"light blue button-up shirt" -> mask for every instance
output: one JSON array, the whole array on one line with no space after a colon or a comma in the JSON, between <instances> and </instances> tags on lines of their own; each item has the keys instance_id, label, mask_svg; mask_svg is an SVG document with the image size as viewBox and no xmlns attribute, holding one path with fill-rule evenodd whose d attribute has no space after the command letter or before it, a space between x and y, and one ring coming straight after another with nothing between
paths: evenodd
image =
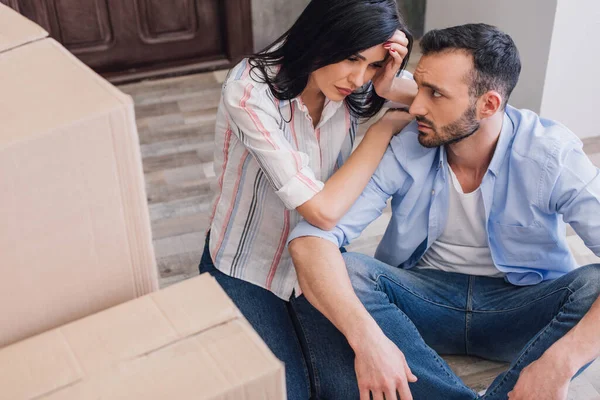
<instances>
[{"instance_id":1,"label":"light blue button-up shirt","mask_svg":"<svg viewBox=\"0 0 600 400\"><path fill-rule=\"evenodd\" d=\"M593 165L582 149L582 143L574 134L561 124L541 118L531 111L517 109L507 106L501 132L494 155L481 184L481 188L487 221L486 228L493 262L498 270L505 273L508 281L516 285L528 285L559 277L578 267L568 248L566 240L566 223L570 224L591 250L600 257L600 170ZM304 221L299 223L288 238L288 242L301 236L315 236L329 240L339 247L347 245L381 214L391 197L392 216L374 257L392 266L412 268L445 229L449 204L447 159L444 147L430 149L419 145L417 123L411 123L401 133L394 137L378 168L360 197L332 231L324 231Z\"/></svg>"}]
</instances>

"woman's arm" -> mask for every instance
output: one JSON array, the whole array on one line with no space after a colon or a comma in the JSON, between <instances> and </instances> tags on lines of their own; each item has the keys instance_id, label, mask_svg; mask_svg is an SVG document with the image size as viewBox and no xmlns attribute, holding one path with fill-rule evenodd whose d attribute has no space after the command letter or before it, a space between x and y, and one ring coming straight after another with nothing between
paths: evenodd
<instances>
[{"instance_id":1,"label":"woman's arm","mask_svg":"<svg viewBox=\"0 0 600 400\"><path fill-rule=\"evenodd\" d=\"M278 123L278 112L271 99L252 83L241 80L233 80L224 87L223 100L229 123L227 134L235 135L256 160L278 196L288 209L295 209L310 223L322 229L333 227L359 196L379 163L393 135L406 126L412 118L408 113L399 111L388 112L370 128L359 146L340 169L325 183L318 180L310 168L308 155L294 148L286 138Z\"/></svg>"},{"instance_id":2,"label":"woman's arm","mask_svg":"<svg viewBox=\"0 0 600 400\"><path fill-rule=\"evenodd\" d=\"M416 82L412 79L409 79L400 77L396 77L393 82L390 89L383 97L390 101L410 106L416 96L418 89Z\"/></svg>"},{"instance_id":3,"label":"woman's arm","mask_svg":"<svg viewBox=\"0 0 600 400\"><path fill-rule=\"evenodd\" d=\"M328 230L332 229L353 204L362 192L379 164L392 137L412 121L412 116L403 111L389 110L382 118L370 127L362 141L344 164L326 181L323 189L296 209L307 222L323 230Z\"/></svg>"}]
</instances>

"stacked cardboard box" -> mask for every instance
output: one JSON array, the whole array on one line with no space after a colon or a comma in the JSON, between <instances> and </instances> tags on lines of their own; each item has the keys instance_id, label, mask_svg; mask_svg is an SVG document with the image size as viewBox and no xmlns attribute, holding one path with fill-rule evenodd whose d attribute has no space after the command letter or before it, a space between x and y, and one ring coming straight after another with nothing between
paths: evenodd
<instances>
[{"instance_id":1,"label":"stacked cardboard box","mask_svg":"<svg viewBox=\"0 0 600 400\"><path fill-rule=\"evenodd\" d=\"M132 100L86 67L36 25L0 3L0 272L0 346L5 345L145 294L157 289L157 277L139 147Z\"/></svg>"},{"instance_id":2,"label":"stacked cardboard box","mask_svg":"<svg viewBox=\"0 0 600 400\"><path fill-rule=\"evenodd\" d=\"M286 398L283 365L275 358L211 277L199 277L159 292L139 146L132 101L76 59L41 28L0 3L0 274L0 399L20 400L41 399L63 400L110 399L216 399L277 400Z\"/></svg>"}]
</instances>

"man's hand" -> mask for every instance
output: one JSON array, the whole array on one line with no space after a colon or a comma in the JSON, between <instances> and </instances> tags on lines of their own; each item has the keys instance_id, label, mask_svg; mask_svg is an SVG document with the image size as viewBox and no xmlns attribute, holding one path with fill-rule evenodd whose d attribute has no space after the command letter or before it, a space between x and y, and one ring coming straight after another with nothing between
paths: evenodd
<instances>
[{"instance_id":1,"label":"man's hand","mask_svg":"<svg viewBox=\"0 0 600 400\"><path fill-rule=\"evenodd\" d=\"M376 93L380 96L389 100L394 100L389 98L394 90L394 84L396 76L400 69L403 61L408 53L408 47L409 42L404 32L397 30L393 36L384 45L390 55L385 65L377 72L372 81L375 88Z\"/></svg>"},{"instance_id":2,"label":"man's hand","mask_svg":"<svg viewBox=\"0 0 600 400\"><path fill-rule=\"evenodd\" d=\"M526 400L533 399L556 400L566 400L571 377L569 372L565 370L560 362L555 362L544 355L539 359L523 369L513 390L508 393L509 400Z\"/></svg>"},{"instance_id":3,"label":"man's hand","mask_svg":"<svg viewBox=\"0 0 600 400\"><path fill-rule=\"evenodd\" d=\"M418 380L412 373L403 354L394 343L390 341L361 302L353 289L344 260L338 246L331 242L317 237L303 236L292 240L288 247L297 272L300 285L308 301L336 326L347 339L355 354L355 368L361 400L369 400L371 392L375 400L396 400L399 392L401 400L413 400L407 383ZM385 208L385 201L381 201L381 209ZM330 282L337 282L332 286Z\"/></svg>"},{"instance_id":4,"label":"man's hand","mask_svg":"<svg viewBox=\"0 0 600 400\"><path fill-rule=\"evenodd\" d=\"M413 400L408 383L417 381L417 377L412 373L403 354L394 343L387 338L380 330L379 333L365 338L359 345L353 347L355 354L355 366L360 394L360 400L369 400L371 392L373 400L391 399L396 400L398 393L401 400Z\"/></svg>"}]
</instances>

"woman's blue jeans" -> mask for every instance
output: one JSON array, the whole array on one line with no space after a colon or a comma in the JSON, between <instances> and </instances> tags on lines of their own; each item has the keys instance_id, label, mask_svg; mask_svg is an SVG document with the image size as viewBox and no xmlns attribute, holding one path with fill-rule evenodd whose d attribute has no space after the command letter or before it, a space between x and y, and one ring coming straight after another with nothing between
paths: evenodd
<instances>
[{"instance_id":1,"label":"woman's blue jeans","mask_svg":"<svg viewBox=\"0 0 600 400\"><path fill-rule=\"evenodd\" d=\"M288 400L349 399L344 397L332 397L321 394L321 388L342 383L344 379L349 379L343 386L356 384L354 373L349 377L335 374L337 366L328 364L327 360L331 351L341 351L346 353L344 359L353 360L353 353L344 336L317 310L302 296L298 297L292 296L289 302L282 300L272 293L258 286L227 275L215 268L208 249L209 241L208 237L199 267L200 273L210 273L226 292L277 358L285 363L287 395ZM323 375L332 381L324 382L314 368L331 368ZM332 387L327 393L336 392Z\"/></svg>"}]
</instances>

